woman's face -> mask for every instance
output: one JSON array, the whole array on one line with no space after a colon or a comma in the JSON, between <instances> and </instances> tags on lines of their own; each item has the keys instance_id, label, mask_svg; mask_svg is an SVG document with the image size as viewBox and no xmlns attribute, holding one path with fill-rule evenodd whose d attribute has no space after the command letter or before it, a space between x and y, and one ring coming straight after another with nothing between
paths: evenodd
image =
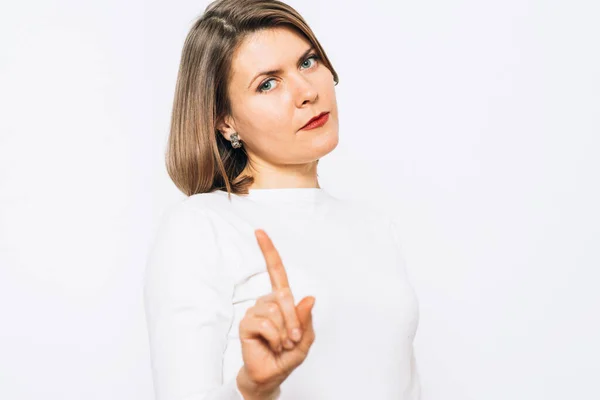
<instances>
[{"instance_id":1,"label":"woman's face","mask_svg":"<svg viewBox=\"0 0 600 400\"><path fill-rule=\"evenodd\" d=\"M245 39L234 55L228 92L233 112L217 127L228 139L230 134L237 132L245 147L251 161L259 165L279 166L312 163L333 150L338 144L338 117L333 75L321 62L316 51L310 50L311 43L289 28L279 27L253 33ZM323 112L329 112L329 119L322 127L306 130L301 129L308 121ZM260 73L274 70L280 71L264 75Z\"/></svg>"}]
</instances>

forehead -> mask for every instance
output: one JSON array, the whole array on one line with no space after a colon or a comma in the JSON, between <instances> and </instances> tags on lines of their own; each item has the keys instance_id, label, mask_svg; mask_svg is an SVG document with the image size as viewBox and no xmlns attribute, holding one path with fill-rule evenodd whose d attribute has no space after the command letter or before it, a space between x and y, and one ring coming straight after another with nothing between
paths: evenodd
<instances>
[{"instance_id":1,"label":"forehead","mask_svg":"<svg viewBox=\"0 0 600 400\"><path fill-rule=\"evenodd\" d=\"M284 68L289 65L295 65L299 56L312 44L300 34L290 28L284 27L277 27L258 31L250 34L245 38L233 56L232 65L232 81L235 86L246 83L245 88L251 79L259 72Z\"/></svg>"}]
</instances>

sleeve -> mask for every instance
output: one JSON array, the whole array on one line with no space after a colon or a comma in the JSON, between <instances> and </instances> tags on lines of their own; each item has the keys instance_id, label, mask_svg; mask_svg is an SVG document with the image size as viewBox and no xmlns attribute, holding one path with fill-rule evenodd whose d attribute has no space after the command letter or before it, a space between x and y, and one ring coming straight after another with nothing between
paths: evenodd
<instances>
[{"instance_id":1,"label":"sleeve","mask_svg":"<svg viewBox=\"0 0 600 400\"><path fill-rule=\"evenodd\" d=\"M416 359L414 345L411 345L411 354L410 367L411 379L409 384L405 391L405 395L402 399L411 400L421 400L421 386L419 370L418 365Z\"/></svg>"},{"instance_id":2,"label":"sleeve","mask_svg":"<svg viewBox=\"0 0 600 400\"><path fill-rule=\"evenodd\" d=\"M411 352L410 365L410 373L411 377L410 382L406 390L405 395L403 398L407 400L421 400L421 381L415 351L414 341L410 347ZM405 277L408 281L410 279L407 271L406 270L406 262L404 258L397 224L392 218L390 223L392 235L400 262L404 267Z\"/></svg>"},{"instance_id":3,"label":"sleeve","mask_svg":"<svg viewBox=\"0 0 600 400\"><path fill-rule=\"evenodd\" d=\"M144 277L144 302L150 349L152 376L156 400L244 400L237 386L236 377L224 382L222 375L223 355L227 342L227 334L233 320L233 310L232 299L234 283L223 270L215 235L210 220L201 210L191 208L182 203L170 208L163 214L156 234L148 252Z\"/></svg>"}]
</instances>

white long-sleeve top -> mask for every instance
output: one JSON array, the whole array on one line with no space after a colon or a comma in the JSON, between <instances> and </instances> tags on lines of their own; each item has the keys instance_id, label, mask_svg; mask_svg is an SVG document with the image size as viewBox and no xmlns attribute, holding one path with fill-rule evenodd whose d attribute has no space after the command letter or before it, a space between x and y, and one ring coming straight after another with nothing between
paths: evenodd
<instances>
[{"instance_id":1,"label":"white long-sleeve top","mask_svg":"<svg viewBox=\"0 0 600 400\"><path fill-rule=\"evenodd\" d=\"M408 278L395 223L389 215L364 203L342 200L332 196L324 188L287 188L283 189L251 189L248 196L218 191L193 195L167 209L163 215L149 253L144 280L144 297L156 400L243 400L235 379L243 363L239 333L239 325L247 309L255 305L257 298L273 292L265 261L254 233L259 228L266 231L282 258L296 305L304 296L314 296L313 323L316 337L307 357L280 386L277 398L283 400L416 400L420 398L420 384L413 343L419 321L418 300Z\"/></svg>"}]
</instances>

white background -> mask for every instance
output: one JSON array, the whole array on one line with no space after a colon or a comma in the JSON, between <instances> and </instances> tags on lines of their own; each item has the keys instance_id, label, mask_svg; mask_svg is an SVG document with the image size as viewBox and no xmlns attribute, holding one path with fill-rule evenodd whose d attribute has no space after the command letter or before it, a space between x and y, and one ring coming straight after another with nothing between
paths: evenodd
<instances>
[{"instance_id":1,"label":"white background","mask_svg":"<svg viewBox=\"0 0 600 400\"><path fill-rule=\"evenodd\" d=\"M405 257L420 304L420 322L415 343L425 400L528 400L599 399L600 219L600 3L593 1L390 1L290 1L310 23L341 77L337 90L340 121L340 144L319 163L319 184L338 197L363 199L392 209L399 222ZM166 174L163 159L180 52L191 23L204 10L207 1L104 1L4 1L0 14L0 400L153 399L142 294L142 280L146 251L164 207L183 198Z\"/></svg>"}]
</instances>

